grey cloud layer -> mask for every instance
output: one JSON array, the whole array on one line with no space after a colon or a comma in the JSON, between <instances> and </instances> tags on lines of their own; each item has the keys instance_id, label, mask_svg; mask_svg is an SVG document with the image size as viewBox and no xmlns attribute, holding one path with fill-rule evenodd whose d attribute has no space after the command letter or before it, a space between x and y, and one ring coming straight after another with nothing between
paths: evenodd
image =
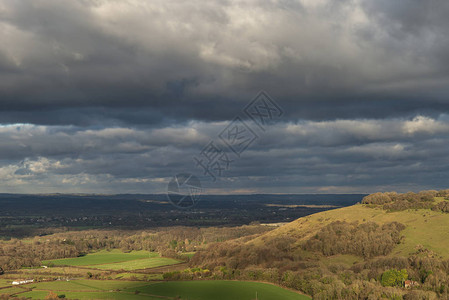
<instances>
[{"instance_id":1,"label":"grey cloud layer","mask_svg":"<svg viewBox=\"0 0 449 300\"><path fill-rule=\"evenodd\" d=\"M7 42L0 47L0 93L3 122L26 122L44 124L92 124L109 120L130 123L157 123L166 120L225 120L234 116L235 112L261 88L271 92L288 110L287 118L328 119L362 117L382 117L448 111L449 42L447 38L449 4L442 1L288 1L133 1L54 1L1 0L0 5L0 39ZM85 107L92 109L90 118L84 117Z\"/></svg>"},{"instance_id":2,"label":"grey cloud layer","mask_svg":"<svg viewBox=\"0 0 449 300\"><path fill-rule=\"evenodd\" d=\"M231 168L223 179L210 187L212 192L365 192L393 189L400 190L446 187L449 141L449 40L447 36L449 3L437 0L345 0L341 1L317 0L182 1L178 0L90 0L56 1L0 0L0 192L163 192L168 178L178 172L195 171L192 158L227 125L262 88L270 93L285 110L282 122L270 127Z\"/></svg>"}]
</instances>

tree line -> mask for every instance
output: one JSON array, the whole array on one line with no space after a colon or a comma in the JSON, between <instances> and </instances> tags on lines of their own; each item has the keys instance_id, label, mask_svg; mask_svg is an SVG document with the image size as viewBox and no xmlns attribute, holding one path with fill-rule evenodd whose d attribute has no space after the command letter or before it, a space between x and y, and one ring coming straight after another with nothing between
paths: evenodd
<instances>
[{"instance_id":1,"label":"tree line","mask_svg":"<svg viewBox=\"0 0 449 300\"><path fill-rule=\"evenodd\" d=\"M373 222L368 222L360 224L356 222L352 223L348 223L344 221L335 221L324 227L313 237L304 244L303 249L310 251L318 251L327 256L339 254L351 254L367 258L383 255L388 255L401 240L401 236L400 232L405 229L405 225L397 222L388 223L381 226Z\"/></svg>"},{"instance_id":2,"label":"tree line","mask_svg":"<svg viewBox=\"0 0 449 300\"><path fill-rule=\"evenodd\" d=\"M449 190L442 190L438 191L434 190L428 190L416 193L412 192L403 193L389 192L379 192L365 196L362 200L362 204L370 206L381 206L383 209L391 211L400 211L410 209L430 209L436 211L449 212ZM441 197L445 200L441 202L435 202L435 197Z\"/></svg>"}]
</instances>

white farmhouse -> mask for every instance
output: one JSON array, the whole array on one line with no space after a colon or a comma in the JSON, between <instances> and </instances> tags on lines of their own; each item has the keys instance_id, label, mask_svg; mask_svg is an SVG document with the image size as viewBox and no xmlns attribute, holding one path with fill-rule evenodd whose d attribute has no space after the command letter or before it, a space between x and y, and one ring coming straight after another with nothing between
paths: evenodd
<instances>
[{"instance_id":1,"label":"white farmhouse","mask_svg":"<svg viewBox=\"0 0 449 300\"><path fill-rule=\"evenodd\" d=\"M17 285L31 283L35 281L32 279L29 280L17 280L12 282L12 285Z\"/></svg>"}]
</instances>

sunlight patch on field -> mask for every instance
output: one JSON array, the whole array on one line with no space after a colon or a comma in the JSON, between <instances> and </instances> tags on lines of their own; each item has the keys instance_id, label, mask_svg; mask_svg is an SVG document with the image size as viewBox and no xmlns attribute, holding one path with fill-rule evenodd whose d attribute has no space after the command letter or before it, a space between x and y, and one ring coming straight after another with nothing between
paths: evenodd
<instances>
[{"instance_id":1,"label":"sunlight patch on field","mask_svg":"<svg viewBox=\"0 0 449 300\"><path fill-rule=\"evenodd\" d=\"M152 268L176 264L181 262L171 258L166 258L154 257L156 258L142 259L129 261L125 262L117 263L112 263L108 264L98 265L86 266L98 269L111 270L122 270L129 271L141 269Z\"/></svg>"},{"instance_id":2,"label":"sunlight patch on field","mask_svg":"<svg viewBox=\"0 0 449 300\"><path fill-rule=\"evenodd\" d=\"M375 222L379 224L394 222L398 222L403 224L407 227L401 232L404 237L402 242L394 248L390 256L407 256L416 251L416 246L421 245L444 258L449 258L449 229L449 214L427 209L411 209L403 211L391 212L378 208L371 208L365 205L357 204L352 206L321 212L298 219L250 241L248 243L258 244L262 245L272 238L276 238L284 236L293 237L298 241L297 244L300 245L313 236L323 227L335 221L357 222L361 223L368 222ZM436 202L442 200L437 198Z\"/></svg>"},{"instance_id":3,"label":"sunlight patch on field","mask_svg":"<svg viewBox=\"0 0 449 300\"><path fill-rule=\"evenodd\" d=\"M43 261L43 265L48 265L52 264L56 265L79 266L97 265L111 263L115 263L129 261L139 259L154 257L158 257L160 255L158 253L145 251L134 251L127 253L122 252L119 250L113 250L109 251L103 250L98 252L85 255L80 257L60 259Z\"/></svg>"}]
</instances>

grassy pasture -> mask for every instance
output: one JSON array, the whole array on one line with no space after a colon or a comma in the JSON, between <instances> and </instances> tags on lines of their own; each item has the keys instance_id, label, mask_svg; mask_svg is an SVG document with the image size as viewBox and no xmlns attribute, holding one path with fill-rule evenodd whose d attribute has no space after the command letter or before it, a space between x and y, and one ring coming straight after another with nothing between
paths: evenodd
<instances>
[{"instance_id":1,"label":"grassy pasture","mask_svg":"<svg viewBox=\"0 0 449 300\"><path fill-rule=\"evenodd\" d=\"M85 255L80 257L50 260L43 261L44 265L54 264L55 265L79 266L98 265L123 262L139 259L154 257L158 257L160 255L158 253L145 251L133 251L129 253L125 253L118 250L113 250L109 251L103 250L98 252Z\"/></svg>"},{"instance_id":2,"label":"grassy pasture","mask_svg":"<svg viewBox=\"0 0 449 300\"><path fill-rule=\"evenodd\" d=\"M24 290L24 289L19 287L13 286L10 288L8 288L0 289L0 295L10 295L23 292Z\"/></svg>"},{"instance_id":3,"label":"grassy pasture","mask_svg":"<svg viewBox=\"0 0 449 300\"><path fill-rule=\"evenodd\" d=\"M162 274L149 274L135 273L131 273L128 272L124 273L115 274L114 279L120 279L124 280L128 279L137 278L137 280L163 280L163 278Z\"/></svg>"},{"instance_id":4,"label":"grassy pasture","mask_svg":"<svg viewBox=\"0 0 449 300\"><path fill-rule=\"evenodd\" d=\"M111 251L101 251L89 254L81 257L61 259L44 261L43 264L65 265L68 266L107 270L123 270L130 271L139 269L152 268L171 265L179 263L181 262L175 259L159 257L158 253L143 251L135 251L128 253L124 253L118 250L113 250Z\"/></svg>"},{"instance_id":5,"label":"grassy pasture","mask_svg":"<svg viewBox=\"0 0 449 300\"><path fill-rule=\"evenodd\" d=\"M13 280L4 279L0 279L0 287L12 286L11 285L11 281Z\"/></svg>"},{"instance_id":6,"label":"grassy pasture","mask_svg":"<svg viewBox=\"0 0 449 300\"><path fill-rule=\"evenodd\" d=\"M191 258L195 255L196 252L186 252L181 254L186 257Z\"/></svg>"},{"instance_id":7,"label":"grassy pasture","mask_svg":"<svg viewBox=\"0 0 449 300\"><path fill-rule=\"evenodd\" d=\"M308 297L274 285L255 282L233 281L187 281L147 283L128 281L116 281L110 280L106 281L94 280L76 280L67 282L63 281L40 283L30 286L34 290L32 291L20 294L21 297L29 297L33 299L43 299L51 290L59 295L64 294L66 298L75 299L158 299L174 299L179 295L181 299L198 300L250 300L255 298L257 292L258 299L263 300L300 300L311 299Z\"/></svg>"},{"instance_id":8,"label":"grassy pasture","mask_svg":"<svg viewBox=\"0 0 449 300\"><path fill-rule=\"evenodd\" d=\"M75 292L86 291L92 292L99 291L107 291L142 286L143 282L133 281L128 281L106 280L91 280L84 279L80 280L62 281L42 282L38 283L28 286L36 290L69 291Z\"/></svg>"},{"instance_id":9,"label":"grassy pasture","mask_svg":"<svg viewBox=\"0 0 449 300\"><path fill-rule=\"evenodd\" d=\"M113 263L100 265L96 265L88 266L93 268L107 270L124 270L129 271L148 268L153 268L170 265L176 264L180 262L180 261L170 258L153 257L155 258L143 259L135 260L117 263Z\"/></svg>"},{"instance_id":10,"label":"grassy pasture","mask_svg":"<svg viewBox=\"0 0 449 300\"><path fill-rule=\"evenodd\" d=\"M153 297L146 295L139 295L127 293L119 292L110 292L106 291L98 292L80 292L60 291L56 294L60 295L64 294L68 299L104 299L127 300L138 300L142 299L153 300L162 300L158 297ZM19 295L19 296L34 299L44 299L49 293L49 291L30 291L32 292L27 292Z\"/></svg>"},{"instance_id":11,"label":"grassy pasture","mask_svg":"<svg viewBox=\"0 0 449 300\"><path fill-rule=\"evenodd\" d=\"M259 300L296 300L311 299L308 297L297 293L274 285L256 282L234 281L227 281L222 280L218 281L185 281L163 282L146 285L141 287L127 289L131 291L136 290L144 294L148 294L169 297L173 298L179 296L183 299L196 300L208 300L212 299L217 300L250 300L256 298L256 291Z\"/></svg>"},{"instance_id":12,"label":"grassy pasture","mask_svg":"<svg viewBox=\"0 0 449 300\"><path fill-rule=\"evenodd\" d=\"M54 276L50 274L69 274L75 276L85 276L87 271L83 268L71 267L51 267L51 268L29 269L20 269L15 272L18 274L23 274L18 277L27 277L35 275L40 276ZM104 271L96 270L92 269L91 274L95 274L103 272Z\"/></svg>"}]
</instances>

